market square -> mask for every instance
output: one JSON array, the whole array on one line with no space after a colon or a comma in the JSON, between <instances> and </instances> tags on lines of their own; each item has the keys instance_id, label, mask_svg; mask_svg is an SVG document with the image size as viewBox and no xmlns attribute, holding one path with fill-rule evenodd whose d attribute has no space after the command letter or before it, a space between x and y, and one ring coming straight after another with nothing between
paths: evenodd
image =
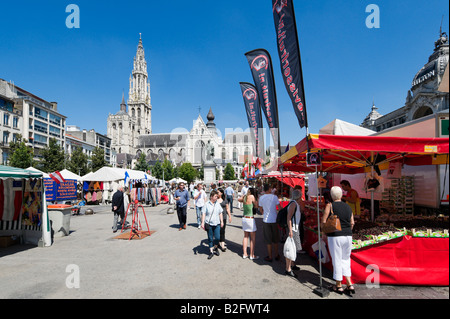
<instances>
[{"instance_id":1,"label":"market square","mask_svg":"<svg viewBox=\"0 0 450 319\"><path fill-rule=\"evenodd\" d=\"M415 3L404 10L392 3L374 4L351 1L341 5L325 0L320 5L284 0L216 3L209 9L203 3L176 1L172 5L135 1L110 7L81 0L65 7L53 0L43 4L25 2L24 17L40 11L45 22L34 27L27 18L21 26L0 37L5 44L0 58L0 299L141 299L174 300L178 314L208 316L257 313L269 315L273 300L305 300L448 299L449 257L449 75L448 4L437 1ZM264 303L199 304L199 300L249 299L268 301ZM6 17L0 25L7 30L11 17ZM18 4L9 3L6 10L17 10ZM417 26L418 17L427 24Z\"/></svg>"}]
</instances>

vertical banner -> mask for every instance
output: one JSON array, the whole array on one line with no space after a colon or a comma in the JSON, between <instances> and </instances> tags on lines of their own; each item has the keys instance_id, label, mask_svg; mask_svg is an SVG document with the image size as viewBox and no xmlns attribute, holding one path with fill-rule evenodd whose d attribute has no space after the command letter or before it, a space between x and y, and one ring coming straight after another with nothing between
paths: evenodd
<instances>
[{"instance_id":1,"label":"vertical banner","mask_svg":"<svg viewBox=\"0 0 450 319\"><path fill-rule=\"evenodd\" d=\"M304 90L300 51L299 47L297 30L293 5L293 0L272 0L274 21L277 37L277 47L280 60L282 75L289 96L290 96L297 119L301 128L308 127Z\"/></svg>"},{"instance_id":2,"label":"vertical banner","mask_svg":"<svg viewBox=\"0 0 450 319\"><path fill-rule=\"evenodd\" d=\"M280 144L278 109L272 63L270 55L265 49L258 49L246 53L245 56L246 56L251 69L255 85L257 89L262 108L269 126L273 140L275 149L279 152L277 156L281 155Z\"/></svg>"},{"instance_id":3,"label":"vertical banner","mask_svg":"<svg viewBox=\"0 0 450 319\"><path fill-rule=\"evenodd\" d=\"M242 93L247 116L250 129L252 130L253 136L255 143L255 153L256 157L263 158L264 154L264 143L262 131L263 127L262 117L260 104L259 97L257 90L255 86L249 83L244 82L240 82L240 86Z\"/></svg>"}]
</instances>

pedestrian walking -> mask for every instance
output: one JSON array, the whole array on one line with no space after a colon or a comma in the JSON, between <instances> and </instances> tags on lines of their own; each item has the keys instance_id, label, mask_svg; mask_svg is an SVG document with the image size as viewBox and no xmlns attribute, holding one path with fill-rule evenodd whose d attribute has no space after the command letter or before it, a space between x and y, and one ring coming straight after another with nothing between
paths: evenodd
<instances>
[{"instance_id":1,"label":"pedestrian walking","mask_svg":"<svg viewBox=\"0 0 450 319\"><path fill-rule=\"evenodd\" d=\"M225 233L227 222L232 222L232 219L230 211L230 204L222 188L219 188L218 191L218 201L222 208L223 212L222 211L223 217L223 227L221 227L220 231L220 235L219 248L224 252L226 251L225 242Z\"/></svg>"},{"instance_id":2,"label":"pedestrian walking","mask_svg":"<svg viewBox=\"0 0 450 319\"><path fill-rule=\"evenodd\" d=\"M235 193L230 183L225 190L225 192L226 198L229 204L230 212L232 215L233 211L233 198Z\"/></svg>"},{"instance_id":3,"label":"pedestrian walking","mask_svg":"<svg viewBox=\"0 0 450 319\"><path fill-rule=\"evenodd\" d=\"M237 188L237 198L240 199L238 198L242 197L242 189L244 186L242 182L243 181L240 181ZM242 202L238 201L238 208L241 209L242 209Z\"/></svg>"},{"instance_id":4,"label":"pedestrian walking","mask_svg":"<svg viewBox=\"0 0 450 319\"><path fill-rule=\"evenodd\" d=\"M112 198L112 210L114 214L113 229L113 233L117 232L119 220L119 216L120 218L120 224L123 225L124 221L124 202L123 187L119 186L117 191L114 194Z\"/></svg>"},{"instance_id":5,"label":"pedestrian walking","mask_svg":"<svg viewBox=\"0 0 450 319\"><path fill-rule=\"evenodd\" d=\"M355 289L351 280L351 264L352 236L352 231L354 224L354 219L351 207L346 203L342 202L342 189L337 186L332 187L330 192L333 202L328 204L325 209L321 222L325 224L330 214L336 214L339 218L341 226L341 231L326 234L330 254L333 266L333 279L337 282L332 286L332 290L339 294L346 292L354 294L355 293ZM345 277L347 284L345 291L342 286L343 277Z\"/></svg>"},{"instance_id":6,"label":"pedestrian walking","mask_svg":"<svg viewBox=\"0 0 450 319\"><path fill-rule=\"evenodd\" d=\"M247 253L247 244L250 239L250 259L254 260L259 258L259 256L255 256L254 252L255 250L255 238L257 228L255 224L253 206L259 206L254 195L254 188L250 188L246 195L238 199L239 201L243 203L243 207L242 228L244 232L243 245L243 258L245 259L249 257Z\"/></svg>"},{"instance_id":7,"label":"pedestrian walking","mask_svg":"<svg viewBox=\"0 0 450 319\"><path fill-rule=\"evenodd\" d=\"M303 201L302 198L302 193L298 190L293 190L292 197L292 202L289 204L288 209L287 224L288 222L288 236L294 239L295 244L297 252L302 250L300 240L300 236L298 226L300 222L301 216L301 207ZM292 271L301 269L295 265L295 260L291 260L286 257L286 266L285 275L293 277L297 277L297 275Z\"/></svg>"},{"instance_id":8,"label":"pedestrian walking","mask_svg":"<svg viewBox=\"0 0 450 319\"><path fill-rule=\"evenodd\" d=\"M178 189L175 191L174 198L176 201L177 213L179 221L180 226L179 227L179 231L186 228L187 212L187 208L189 204L190 197L189 196L189 192L185 189L185 185L182 181L178 186Z\"/></svg>"},{"instance_id":9,"label":"pedestrian walking","mask_svg":"<svg viewBox=\"0 0 450 319\"><path fill-rule=\"evenodd\" d=\"M205 191L203 188L203 184L199 183L194 191L194 192L193 196L195 205L197 220L198 225L198 229L202 228L201 227L202 209L205 204L207 200L207 196Z\"/></svg>"},{"instance_id":10,"label":"pedestrian walking","mask_svg":"<svg viewBox=\"0 0 450 319\"><path fill-rule=\"evenodd\" d=\"M264 184L264 194L258 199L258 204L263 213L263 231L265 244L267 244L268 256L264 258L265 261L272 262L274 256L276 260L280 260L280 256L278 252L278 243L280 242L280 238L278 226L276 222L277 214L281 207L278 197L272 193L272 189L269 184Z\"/></svg>"},{"instance_id":11,"label":"pedestrian walking","mask_svg":"<svg viewBox=\"0 0 450 319\"><path fill-rule=\"evenodd\" d=\"M207 230L208 238L208 242L210 253L207 259L211 259L215 253L218 257L220 254L218 248L220 237L220 230L223 225L223 213L221 205L217 202L218 196L218 192L214 189L210 194L210 199L205 204L202 209L202 219L201 223L203 229Z\"/></svg>"}]
</instances>

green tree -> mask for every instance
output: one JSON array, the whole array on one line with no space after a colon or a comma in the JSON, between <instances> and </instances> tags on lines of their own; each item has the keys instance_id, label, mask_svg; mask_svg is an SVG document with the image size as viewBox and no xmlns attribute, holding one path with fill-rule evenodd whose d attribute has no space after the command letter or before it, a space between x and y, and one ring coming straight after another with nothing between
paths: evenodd
<instances>
[{"instance_id":1,"label":"green tree","mask_svg":"<svg viewBox=\"0 0 450 319\"><path fill-rule=\"evenodd\" d=\"M67 163L67 168L72 172L81 176L86 175L89 171L88 162L89 158L87 154L84 153L82 147L78 146L77 145L73 151Z\"/></svg>"},{"instance_id":2,"label":"green tree","mask_svg":"<svg viewBox=\"0 0 450 319\"><path fill-rule=\"evenodd\" d=\"M163 170L160 161L157 161L151 168L151 175L156 178L159 179L163 179Z\"/></svg>"},{"instance_id":3,"label":"green tree","mask_svg":"<svg viewBox=\"0 0 450 319\"><path fill-rule=\"evenodd\" d=\"M164 172L164 179L166 180L170 180L174 178L174 167L171 161L165 159L162 165L162 168Z\"/></svg>"},{"instance_id":4,"label":"green tree","mask_svg":"<svg viewBox=\"0 0 450 319\"><path fill-rule=\"evenodd\" d=\"M191 183L196 178L197 174L197 172L190 162L186 162L182 164L179 169L179 177L187 181L187 183Z\"/></svg>"},{"instance_id":5,"label":"green tree","mask_svg":"<svg viewBox=\"0 0 450 319\"><path fill-rule=\"evenodd\" d=\"M40 155L42 158L40 165L41 169L45 172L50 173L57 171L60 171L64 169L65 159L65 155L64 151L60 145L58 145L58 141L53 138L49 138L49 145L40 151Z\"/></svg>"},{"instance_id":6,"label":"green tree","mask_svg":"<svg viewBox=\"0 0 450 319\"><path fill-rule=\"evenodd\" d=\"M147 171L149 168L149 166L147 162L146 157L144 153L141 153L141 154L135 167L134 166L134 170L137 170L147 172Z\"/></svg>"},{"instance_id":7,"label":"green tree","mask_svg":"<svg viewBox=\"0 0 450 319\"><path fill-rule=\"evenodd\" d=\"M203 163L200 168L197 169L196 173L196 177L201 180L205 179L204 178L204 170Z\"/></svg>"},{"instance_id":8,"label":"green tree","mask_svg":"<svg viewBox=\"0 0 450 319\"><path fill-rule=\"evenodd\" d=\"M105 154L103 148L99 147L97 147L93 150L93 154L91 158L92 171L95 172L108 164L105 159Z\"/></svg>"},{"instance_id":9,"label":"green tree","mask_svg":"<svg viewBox=\"0 0 450 319\"><path fill-rule=\"evenodd\" d=\"M230 163L228 163L225 168L224 171L224 180L236 180L235 172L234 169Z\"/></svg>"},{"instance_id":10,"label":"green tree","mask_svg":"<svg viewBox=\"0 0 450 319\"><path fill-rule=\"evenodd\" d=\"M9 162L9 166L25 169L33 165L33 150L26 145L27 141L26 139L22 139L22 135L18 135L15 141L9 143L10 149Z\"/></svg>"}]
</instances>

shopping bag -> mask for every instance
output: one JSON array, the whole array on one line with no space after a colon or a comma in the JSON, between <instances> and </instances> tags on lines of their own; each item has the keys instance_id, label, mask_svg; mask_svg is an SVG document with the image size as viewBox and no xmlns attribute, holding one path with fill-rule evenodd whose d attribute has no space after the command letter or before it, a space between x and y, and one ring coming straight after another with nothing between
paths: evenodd
<instances>
[{"instance_id":1,"label":"shopping bag","mask_svg":"<svg viewBox=\"0 0 450 319\"><path fill-rule=\"evenodd\" d=\"M318 259L323 263L327 263L331 260L330 259L326 246L325 242L321 239L314 244L311 247ZM319 242L321 246L321 256L319 259Z\"/></svg>"},{"instance_id":2,"label":"shopping bag","mask_svg":"<svg viewBox=\"0 0 450 319\"><path fill-rule=\"evenodd\" d=\"M297 256L297 251L295 243L293 238L289 236L288 236L286 240L284 245L283 252L284 256L290 260L295 261Z\"/></svg>"}]
</instances>

